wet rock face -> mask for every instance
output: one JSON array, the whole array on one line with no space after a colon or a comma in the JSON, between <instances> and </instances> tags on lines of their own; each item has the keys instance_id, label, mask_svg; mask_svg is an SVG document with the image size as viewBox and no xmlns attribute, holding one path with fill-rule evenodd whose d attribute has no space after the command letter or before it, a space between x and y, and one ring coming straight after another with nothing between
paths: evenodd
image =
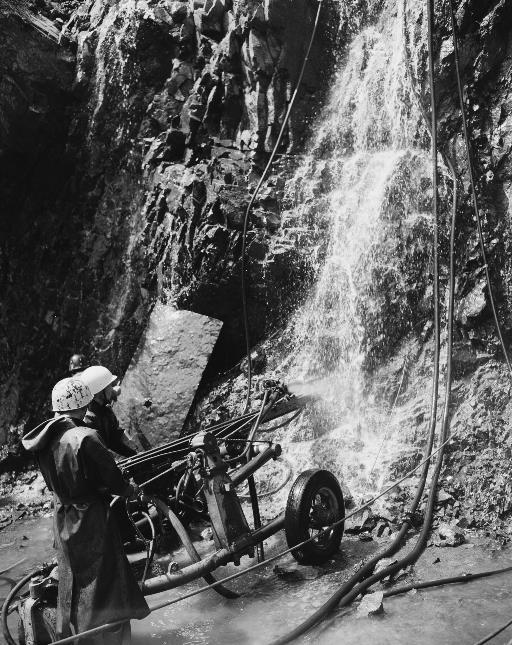
<instances>
[{"instance_id":1,"label":"wet rock face","mask_svg":"<svg viewBox=\"0 0 512 645\"><path fill-rule=\"evenodd\" d=\"M240 252L244 210L281 123L313 24L317 4L306 0L197 0L193 3L176 0L117 1L86 0L72 14L58 12L70 3L46 3L48 16L64 25L72 47L60 49L10 16L0 15L0 65L4 65L0 98L0 141L6 202L10 215L2 220L0 323L5 330L0 339L0 443L4 441L9 423L21 414L35 421L54 381L65 373L68 355L79 350L122 374L127 367L158 296L163 295L177 305L224 321L216 364L230 366L242 353L240 310ZM279 161L254 207L248 240L250 325L254 342L287 314L297 293L312 277L296 242L278 237L284 184L320 110L336 52L334 41L341 20L341 37L348 40L361 27L361 16L376 16L384 1L363 0L338 7L327 1ZM458 7L463 73L468 80L469 111L493 280L500 299L499 314L507 326L511 276L508 194L510 190L509 66L509 2L465 0ZM471 370L473 353L496 350L467 192L467 175L457 106L447 16L441 15L438 41L441 139L453 152L465 192L457 261L460 270L457 338L470 352L460 360L463 372ZM408 235L423 244L425 231L398 231L390 254L405 285L391 292L384 275L375 275L374 291L390 293L383 319L368 309L368 347L373 363L380 362L405 335L403 310L414 310L420 331L430 314L427 298L417 299L430 275L409 272ZM410 43L417 35L417 3L410 2ZM393 338L381 340L381 325L394 330ZM425 78L417 77L427 102Z\"/></svg>"},{"instance_id":2,"label":"wet rock face","mask_svg":"<svg viewBox=\"0 0 512 645\"><path fill-rule=\"evenodd\" d=\"M165 2L121 3L109 6L102 2L90 3L86 12L78 15L72 30L78 44L78 86L87 97L87 106L76 126L88 142L83 162L90 175L102 170L110 177L106 187L93 179L86 188L90 208L94 206L93 222L85 242L95 279L104 285L101 294L89 293L95 309L104 309L102 302L111 303L99 331L92 320L90 329L104 361L126 362L134 348L130 338L135 331L128 318L141 328L154 296L163 292L180 306L225 320L225 365L239 356L241 345L240 312L240 250L244 211L266 153L274 143L304 52L304 45L311 31L315 7L307 2L274 1L263 4L252 2L208 2ZM253 337L261 337L265 330L267 292L263 276L269 236L277 227L279 184L271 180L267 191L256 204L248 248L251 277L250 305ZM299 150L315 112L313 106L327 88L325 59L331 42L326 26L331 9L326 12L282 150ZM105 279L105 262L117 272L115 287ZM114 331L111 348L102 340ZM118 334L126 324L132 328Z\"/></svg>"},{"instance_id":3,"label":"wet rock face","mask_svg":"<svg viewBox=\"0 0 512 645\"><path fill-rule=\"evenodd\" d=\"M496 1L476 2L464 0L455 4L461 74L465 97L465 103L483 231L498 312L507 340L511 338L510 314L512 302L510 296L511 269L510 258L511 243L509 198L511 183L511 169L510 152L512 144L510 125L510 79L512 41L507 27L512 17L512 6L507 2ZM457 298L460 303L457 318L462 337L469 336L475 347L495 350L497 346L490 314L489 299L484 283L481 256L472 206L467 157L463 135L456 81L455 64L448 5L438 15L436 40L437 56L437 84L441 145L451 156L460 179L457 254L456 258L458 274ZM419 15L412 10L409 19L409 41L414 40L414 21ZM418 82L423 85L425 106L429 100L426 77L418 74Z\"/></svg>"},{"instance_id":4,"label":"wet rock face","mask_svg":"<svg viewBox=\"0 0 512 645\"><path fill-rule=\"evenodd\" d=\"M218 337L222 325L220 321L187 311L175 309L158 302L154 308L143 336L122 382L122 391L114 409L122 427L127 431L131 438L139 444L141 449L158 446L178 436L189 411L204 370Z\"/></svg>"},{"instance_id":5,"label":"wet rock face","mask_svg":"<svg viewBox=\"0 0 512 645\"><path fill-rule=\"evenodd\" d=\"M238 1L209 0L196 2L147 0L143 2L89 0L81 3L27 3L32 10L42 11L65 35L60 48L8 13L1 13L2 63L8 65L0 105L8 208L11 212L2 253L2 309L1 386L3 399L0 444L11 421L22 415L29 425L38 419L53 382L65 374L68 355L78 350L121 373L126 369L157 297L162 294L181 307L216 317L225 322L219 358L226 366L241 355L240 292L240 251L244 209L277 133L301 65L317 6L307 0ZM265 264L270 237L279 225L279 196L287 163L284 157L255 205L248 240L250 282L249 303L253 338L261 337L268 322L267 292L263 275L274 271ZM336 29L337 6L327 3L281 152L299 152L327 89Z\"/></svg>"}]
</instances>

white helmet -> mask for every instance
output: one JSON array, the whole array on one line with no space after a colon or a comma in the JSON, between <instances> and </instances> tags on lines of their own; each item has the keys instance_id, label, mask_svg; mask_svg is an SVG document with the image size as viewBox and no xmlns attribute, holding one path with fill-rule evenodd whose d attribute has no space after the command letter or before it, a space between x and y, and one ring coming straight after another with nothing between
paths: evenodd
<instances>
[{"instance_id":1,"label":"white helmet","mask_svg":"<svg viewBox=\"0 0 512 645\"><path fill-rule=\"evenodd\" d=\"M93 395L95 395L117 380L117 376L112 374L106 367L100 366L91 366L83 371L79 376L80 380L88 386Z\"/></svg>"},{"instance_id":2,"label":"white helmet","mask_svg":"<svg viewBox=\"0 0 512 645\"><path fill-rule=\"evenodd\" d=\"M52 409L56 412L62 412L80 409L88 405L92 401L93 396L87 385L77 378L66 378L59 381L54 387L52 391Z\"/></svg>"}]
</instances>

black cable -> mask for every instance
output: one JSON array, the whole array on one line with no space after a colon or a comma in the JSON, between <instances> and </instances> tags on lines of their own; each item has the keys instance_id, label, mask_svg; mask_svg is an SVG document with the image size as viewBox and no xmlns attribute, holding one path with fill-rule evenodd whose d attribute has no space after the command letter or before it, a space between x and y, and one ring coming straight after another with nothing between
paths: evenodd
<instances>
[{"instance_id":1,"label":"black cable","mask_svg":"<svg viewBox=\"0 0 512 645\"><path fill-rule=\"evenodd\" d=\"M165 456L167 452L174 452L181 445L187 448L190 439L196 436L197 432L195 432L173 440L163 445L140 453L132 457L125 458L116 462L121 469L126 469L147 461L152 458L161 456ZM232 426L236 426L239 423L252 420L257 417L257 412L253 412L207 427L206 431L214 433L221 432Z\"/></svg>"},{"instance_id":2,"label":"black cable","mask_svg":"<svg viewBox=\"0 0 512 645\"><path fill-rule=\"evenodd\" d=\"M303 411L303 409L299 409L288 419L283 422L282 422L276 426L274 426L265 430L265 432L272 432L281 428L285 427L294 421Z\"/></svg>"},{"instance_id":3,"label":"black cable","mask_svg":"<svg viewBox=\"0 0 512 645\"><path fill-rule=\"evenodd\" d=\"M142 578L141 587L144 585L154 552L154 546L155 530L150 518L146 513L142 513L149 519L152 535L152 541L147 540L133 519L129 509L129 500L125 497L124 502L126 514L136 534L139 538L144 543L146 552L146 560ZM123 498L116 497L111 504L111 508L115 502Z\"/></svg>"},{"instance_id":4,"label":"black cable","mask_svg":"<svg viewBox=\"0 0 512 645\"><path fill-rule=\"evenodd\" d=\"M463 132L466 150L473 205L476 220L481 254L484 268L491 307L495 323L497 333L509 371L512 377L512 367L505 344L500 323L498 317L493 292L484 240L476 190L471 148L469 137L464 101L464 97L461 76L459 55L457 37L457 30L454 10L453 5L453 0L449 0L449 4L455 64L459 101L462 119Z\"/></svg>"},{"instance_id":5,"label":"black cable","mask_svg":"<svg viewBox=\"0 0 512 645\"><path fill-rule=\"evenodd\" d=\"M473 645L483 645L487 643L493 639L512 625L512 619L501 626L492 632L488 634L483 638ZM509 640L506 645L511 644Z\"/></svg>"},{"instance_id":6,"label":"black cable","mask_svg":"<svg viewBox=\"0 0 512 645\"><path fill-rule=\"evenodd\" d=\"M512 571L512 566L504 568L475 573L449 577L413 583L385 591L383 595L386 598L404 594L412 590L416 590L429 588L451 584L464 583Z\"/></svg>"},{"instance_id":7,"label":"black cable","mask_svg":"<svg viewBox=\"0 0 512 645\"><path fill-rule=\"evenodd\" d=\"M252 384L252 368L251 347L247 301L246 258L248 225L250 212L260 190L272 165L290 117L293 106L299 90L309 57L317 29L323 0L319 0L314 24L308 46L297 81L275 144L258 184L253 192L245 213L243 227L242 238L241 261L241 281L242 303L242 314L248 367L247 368L247 390L244 413L249 409Z\"/></svg>"},{"instance_id":8,"label":"black cable","mask_svg":"<svg viewBox=\"0 0 512 645\"><path fill-rule=\"evenodd\" d=\"M146 562L141 583L141 586L143 586L145 582L154 558L155 551L155 547L156 533L154 525L149 514L143 511L142 514L146 519L149 523L152 536L150 543L149 552L147 556Z\"/></svg>"}]
</instances>

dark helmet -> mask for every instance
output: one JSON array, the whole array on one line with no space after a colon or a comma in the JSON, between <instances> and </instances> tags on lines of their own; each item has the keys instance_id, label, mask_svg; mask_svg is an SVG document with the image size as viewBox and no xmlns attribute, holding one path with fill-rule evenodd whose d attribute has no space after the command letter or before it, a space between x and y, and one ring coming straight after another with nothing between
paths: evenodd
<instances>
[{"instance_id":1,"label":"dark helmet","mask_svg":"<svg viewBox=\"0 0 512 645\"><path fill-rule=\"evenodd\" d=\"M87 362L86 357L82 354L75 354L71 356L69 363L69 373L74 374L83 370L87 367Z\"/></svg>"}]
</instances>

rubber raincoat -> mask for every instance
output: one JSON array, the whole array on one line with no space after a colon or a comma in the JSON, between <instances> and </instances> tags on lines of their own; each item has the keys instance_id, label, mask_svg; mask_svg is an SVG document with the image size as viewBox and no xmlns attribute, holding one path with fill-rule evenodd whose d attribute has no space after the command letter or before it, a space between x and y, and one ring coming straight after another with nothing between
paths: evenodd
<instances>
[{"instance_id":1,"label":"rubber raincoat","mask_svg":"<svg viewBox=\"0 0 512 645\"><path fill-rule=\"evenodd\" d=\"M71 636L70 623L80 632L104 623L148 616L149 608L129 566L110 505L109 495L130 496L133 491L131 485L125 481L112 456L99 439L95 431L81 426L71 417L59 416L40 425L24 436L22 443L27 450L35 453L48 488L55 493L54 526L55 546L57 550L59 578L57 617L57 633L59 637Z\"/></svg>"},{"instance_id":2,"label":"rubber raincoat","mask_svg":"<svg viewBox=\"0 0 512 645\"><path fill-rule=\"evenodd\" d=\"M109 405L102 405L94 399L90 404L83 422L84 426L95 429L98 433L105 446L110 450L122 456L127 457L135 455L137 451L128 445L125 441L125 435L124 431L119 425L118 419L112 409Z\"/></svg>"}]
</instances>

